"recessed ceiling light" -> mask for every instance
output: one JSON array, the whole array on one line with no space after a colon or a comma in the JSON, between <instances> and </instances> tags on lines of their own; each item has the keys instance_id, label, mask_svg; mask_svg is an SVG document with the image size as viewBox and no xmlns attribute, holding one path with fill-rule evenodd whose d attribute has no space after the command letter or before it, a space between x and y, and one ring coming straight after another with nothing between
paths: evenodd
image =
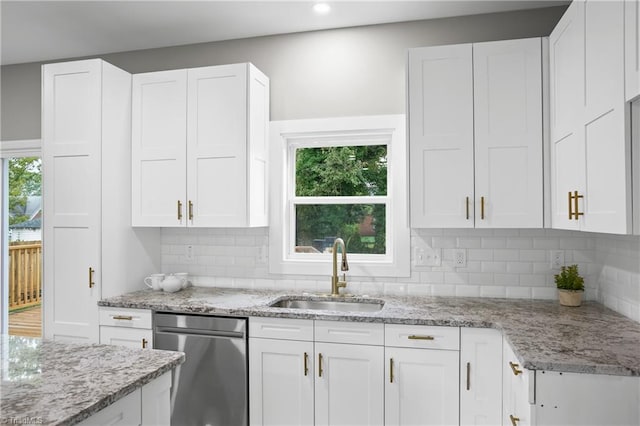
<instances>
[{"instance_id":1,"label":"recessed ceiling light","mask_svg":"<svg viewBox=\"0 0 640 426\"><path fill-rule=\"evenodd\" d=\"M327 3L315 3L313 7L314 12L318 14L323 15L329 13L331 9L330 5Z\"/></svg>"}]
</instances>

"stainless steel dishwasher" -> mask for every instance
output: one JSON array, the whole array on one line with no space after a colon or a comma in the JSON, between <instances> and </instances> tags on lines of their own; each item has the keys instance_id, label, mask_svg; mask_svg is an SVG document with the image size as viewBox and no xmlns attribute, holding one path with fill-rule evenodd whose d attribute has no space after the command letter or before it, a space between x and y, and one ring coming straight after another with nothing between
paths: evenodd
<instances>
[{"instance_id":1,"label":"stainless steel dishwasher","mask_svg":"<svg viewBox=\"0 0 640 426\"><path fill-rule=\"evenodd\" d=\"M248 375L246 319L167 313L154 313L154 348L181 351L186 353L186 361L174 370L171 392L171 425L176 426L239 426L248 424Z\"/></svg>"}]
</instances>

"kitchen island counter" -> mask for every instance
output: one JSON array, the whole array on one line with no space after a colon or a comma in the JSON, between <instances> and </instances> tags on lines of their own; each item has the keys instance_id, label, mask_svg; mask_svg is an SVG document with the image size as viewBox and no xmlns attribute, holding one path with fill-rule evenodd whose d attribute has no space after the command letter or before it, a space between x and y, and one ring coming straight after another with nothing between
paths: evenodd
<instances>
[{"instance_id":1,"label":"kitchen island counter","mask_svg":"<svg viewBox=\"0 0 640 426\"><path fill-rule=\"evenodd\" d=\"M0 424L72 425L78 423L176 367L184 361L184 354L180 352L133 349L111 345L65 343L43 339L3 335L0 344L0 375L1 379L0 394Z\"/></svg>"},{"instance_id":2,"label":"kitchen island counter","mask_svg":"<svg viewBox=\"0 0 640 426\"><path fill-rule=\"evenodd\" d=\"M221 288L191 287L175 293L147 290L130 293L100 301L101 306L147 309L158 311L251 317L255 316L403 324L494 328L500 330L511 345L524 368L538 370L631 376L640 376L640 324L594 302L587 302L576 308L560 306L557 301L480 298L459 298L416 296L356 296L343 298L347 300L375 299L384 301L384 308L375 312L341 312L269 307L276 301L289 298L323 298L300 292Z\"/></svg>"}]
</instances>

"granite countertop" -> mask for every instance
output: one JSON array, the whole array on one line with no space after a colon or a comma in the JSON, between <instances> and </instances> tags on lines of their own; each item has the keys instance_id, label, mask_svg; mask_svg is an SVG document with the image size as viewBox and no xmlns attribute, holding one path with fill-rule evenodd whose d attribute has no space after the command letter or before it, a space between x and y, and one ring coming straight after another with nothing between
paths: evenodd
<instances>
[{"instance_id":1,"label":"granite countertop","mask_svg":"<svg viewBox=\"0 0 640 426\"><path fill-rule=\"evenodd\" d=\"M175 293L167 293L149 290L135 292L99 301L99 306L151 309L150 310L237 316L255 316L411 324L490 328L501 330L522 364L526 369L631 376L640 376L640 324L594 302L587 302L577 308L559 306L558 301L478 298L459 298L412 296L362 296L346 297L351 300L376 299L385 301L384 307L378 312L342 312L276 308L268 306L279 299L307 297L318 298L300 292L196 287L191 287Z\"/></svg>"},{"instance_id":2,"label":"granite countertop","mask_svg":"<svg viewBox=\"0 0 640 426\"><path fill-rule=\"evenodd\" d=\"M182 363L186 356L181 352L134 349L109 345L64 343L42 339L2 335L0 342L0 424L74 425Z\"/></svg>"}]
</instances>

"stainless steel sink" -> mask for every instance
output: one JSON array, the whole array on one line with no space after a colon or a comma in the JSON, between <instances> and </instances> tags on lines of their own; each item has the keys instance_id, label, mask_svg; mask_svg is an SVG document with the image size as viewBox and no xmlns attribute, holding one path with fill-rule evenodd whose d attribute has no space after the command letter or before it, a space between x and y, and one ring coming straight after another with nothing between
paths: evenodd
<instances>
[{"instance_id":1,"label":"stainless steel sink","mask_svg":"<svg viewBox=\"0 0 640 426\"><path fill-rule=\"evenodd\" d=\"M375 312L381 310L384 305L384 302L379 300L371 301L345 301L323 300L311 300L289 299L285 299L274 302L269 306L272 307L295 309L317 310L328 311L355 312Z\"/></svg>"}]
</instances>

